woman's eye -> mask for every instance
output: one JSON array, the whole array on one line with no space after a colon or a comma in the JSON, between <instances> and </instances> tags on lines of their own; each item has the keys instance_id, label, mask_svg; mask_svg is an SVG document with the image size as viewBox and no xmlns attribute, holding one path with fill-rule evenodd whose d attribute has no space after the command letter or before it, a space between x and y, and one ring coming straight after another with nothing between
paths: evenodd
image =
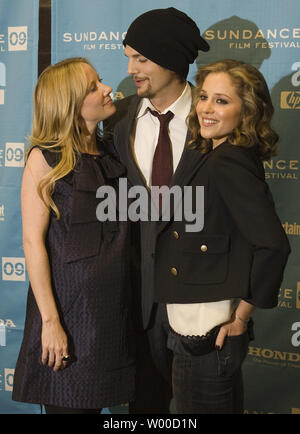
<instances>
[{"instance_id":1,"label":"woman's eye","mask_svg":"<svg viewBox=\"0 0 300 434\"><path fill-rule=\"evenodd\" d=\"M207 96L205 95L200 95L200 98L198 99L202 100L202 101L207 99Z\"/></svg>"},{"instance_id":2,"label":"woman's eye","mask_svg":"<svg viewBox=\"0 0 300 434\"><path fill-rule=\"evenodd\" d=\"M219 98L215 101L219 104L228 104L228 101L224 99L220 98Z\"/></svg>"},{"instance_id":3,"label":"woman's eye","mask_svg":"<svg viewBox=\"0 0 300 434\"><path fill-rule=\"evenodd\" d=\"M93 81L90 85L88 92L91 93L91 92L95 92L97 90L97 86L98 80L97 83Z\"/></svg>"}]
</instances>

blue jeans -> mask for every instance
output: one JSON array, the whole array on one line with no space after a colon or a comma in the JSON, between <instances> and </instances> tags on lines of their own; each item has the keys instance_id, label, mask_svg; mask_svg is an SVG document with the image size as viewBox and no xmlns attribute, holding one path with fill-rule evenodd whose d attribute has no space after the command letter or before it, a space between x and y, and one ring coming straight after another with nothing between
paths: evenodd
<instances>
[{"instance_id":1,"label":"blue jeans","mask_svg":"<svg viewBox=\"0 0 300 434\"><path fill-rule=\"evenodd\" d=\"M247 330L244 334L237 336L231 336L227 337L221 350L214 349L206 354L202 355L194 355L188 354L185 346L183 351L180 351L181 345L176 345L176 352L174 352L172 371L172 377L174 401L176 412L180 414L239 414L243 413L243 383L241 366L247 354L249 341L252 334L252 323L251 326L251 334ZM177 336L180 341L180 335Z\"/></svg>"}]
</instances>

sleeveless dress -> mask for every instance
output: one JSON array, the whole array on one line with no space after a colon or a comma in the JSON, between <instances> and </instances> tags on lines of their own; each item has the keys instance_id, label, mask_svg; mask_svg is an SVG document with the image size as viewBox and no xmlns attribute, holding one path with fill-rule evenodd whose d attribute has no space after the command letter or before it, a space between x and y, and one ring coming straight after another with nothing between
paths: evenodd
<instances>
[{"instance_id":1,"label":"sleeveless dress","mask_svg":"<svg viewBox=\"0 0 300 434\"><path fill-rule=\"evenodd\" d=\"M31 287L29 287L24 335L15 371L12 399L18 401L74 408L103 408L128 402L134 398L134 386L135 368L131 342L132 330L130 311L132 296L130 277L130 222L114 221L99 222L96 218L96 208L100 200L95 197L97 188L104 185L110 185L117 190L118 178L124 174L124 167L109 155L94 156L83 153L72 173L57 181L52 197L60 212L60 220L57 220L55 213L51 211L46 243L51 268L52 288L63 327L68 337L70 360L66 369L56 372L41 363L41 317ZM58 161L58 153L43 150L43 154L49 165L53 167Z\"/></svg>"}]
</instances>

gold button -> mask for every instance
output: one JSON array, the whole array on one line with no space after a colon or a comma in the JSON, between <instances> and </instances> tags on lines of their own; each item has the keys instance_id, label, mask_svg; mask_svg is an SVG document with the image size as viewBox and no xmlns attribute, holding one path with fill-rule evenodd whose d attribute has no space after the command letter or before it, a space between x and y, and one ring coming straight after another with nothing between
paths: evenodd
<instances>
[{"instance_id":1,"label":"gold button","mask_svg":"<svg viewBox=\"0 0 300 434\"><path fill-rule=\"evenodd\" d=\"M179 237L179 235L177 231L173 231L173 234L174 238L178 239Z\"/></svg>"},{"instance_id":2,"label":"gold button","mask_svg":"<svg viewBox=\"0 0 300 434\"><path fill-rule=\"evenodd\" d=\"M208 249L207 245L203 244L203 246L202 244L200 248L202 252L206 252Z\"/></svg>"},{"instance_id":3,"label":"gold button","mask_svg":"<svg viewBox=\"0 0 300 434\"><path fill-rule=\"evenodd\" d=\"M178 270L174 267L171 268L171 273L175 276L179 275L178 274Z\"/></svg>"}]
</instances>

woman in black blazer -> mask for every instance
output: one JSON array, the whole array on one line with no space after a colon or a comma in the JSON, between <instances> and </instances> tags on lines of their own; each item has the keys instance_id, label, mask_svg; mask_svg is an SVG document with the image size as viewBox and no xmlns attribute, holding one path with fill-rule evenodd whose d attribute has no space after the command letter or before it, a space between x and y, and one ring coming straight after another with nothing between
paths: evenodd
<instances>
[{"instance_id":1,"label":"woman in black blazer","mask_svg":"<svg viewBox=\"0 0 300 434\"><path fill-rule=\"evenodd\" d=\"M262 74L253 66L233 60L223 60L202 68L198 71L193 105L189 118L189 128L193 136L189 146L203 155L195 173L191 174L189 186L204 186L204 228L199 232L186 232L186 221L170 221L158 235L156 248L155 301L167 303L168 316L170 327L168 346L174 353L172 377L176 411L180 413L241 413L243 409L243 396L241 366L246 355L252 328L251 315L255 307L270 308L277 306L277 298L290 248L287 238L275 210L271 193L265 181L262 161L276 154L277 135L270 126L273 108L268 88Z\"/></svg>"}]
</instances>

